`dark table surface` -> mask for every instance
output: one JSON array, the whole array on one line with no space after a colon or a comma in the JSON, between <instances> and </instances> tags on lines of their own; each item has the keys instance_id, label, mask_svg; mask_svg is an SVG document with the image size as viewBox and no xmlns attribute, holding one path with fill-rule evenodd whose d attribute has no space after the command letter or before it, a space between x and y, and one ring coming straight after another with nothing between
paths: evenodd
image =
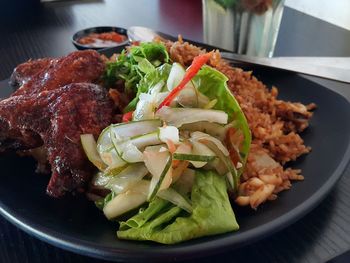
<instances>
[{"instance_id":1,"label":"dark table surface","mask_svg":"<svg viewBox=\"0 0 350 263\"><path fill-rule=\"evenodd\" d=\"M0 7L0 79L7 79L15 66L28 59L49 56L60 56L75 50L70 40L75 32L86 27L108 25L127 27L135 25L146 26L173 35L180 33L186 38L201 42L203 37L201 4L200 0L154 1L140 0L136 1L120 0L90 1L69 1L41 4L34 0L13 0ZM210 258L200 259L201 262L219 261L224 262L322 262L331 260L333 262L350 262L350 195L348 190L350 186L350 171L349 166L339 183L322 204L301 220L284 230L262 241ZM285 8L274 56L350 56L350 32L289 8ZM106 262L71 253L42 242L18 229L0 217L0 262L22 263L27 262ZM321 81L322 85L328 86L350 99L350 87L345 85Z\"/></svg>"}]
</instances>

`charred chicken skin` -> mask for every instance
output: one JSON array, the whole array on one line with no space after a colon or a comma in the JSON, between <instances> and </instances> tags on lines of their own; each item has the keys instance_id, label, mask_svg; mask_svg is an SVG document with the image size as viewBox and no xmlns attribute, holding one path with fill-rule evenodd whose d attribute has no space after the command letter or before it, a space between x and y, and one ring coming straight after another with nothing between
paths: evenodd
<instances>
[{"instance_id":1,"label":"charred chicken skin","mask_svg":"<svg viewBox=\"0 0 350 263\"><path fill-rule=\"evenodd\" d=\"M104 70L104 64L97 52L89 50L74 52L65 57L47 60L46 66L43 59L38 63L42 65L32 70L24 68L31 66L35 61L27 62L18 66L12 78L16 79L15 83L22 85L8 98L0 101L0 152L34 149L40 147L45 151L52 175L47 188L47 193L54 197L62 197L66 192L83 189L93 173L93 168L84 154L80 141L80 134L89 133L97 137L103 128L107 126L112 122L114 105L105 88L95 84L100 78Z\"/></svg>"},{"instance_id":2,"label":"charred chicken skin","mask_svg":"<svg viewBox=\"0 0 350 263\"><path fill-rule=\"evenodd\" d=\"M48 68L50 64L55 60L51 58L41 58L43 59L31 60L21 64L15 68L11 76L10 81L10 85L14 87L14 88L18 88L30 80L33 76L42 71Z\"/></svg>"}]
</instances>

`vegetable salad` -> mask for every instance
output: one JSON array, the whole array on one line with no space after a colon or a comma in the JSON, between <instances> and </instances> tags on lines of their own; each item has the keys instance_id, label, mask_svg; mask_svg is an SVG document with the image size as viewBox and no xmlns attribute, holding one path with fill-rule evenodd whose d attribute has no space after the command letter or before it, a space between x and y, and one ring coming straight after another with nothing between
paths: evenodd
<instances>
[{"instance_id":1,"label":"vegetable salad","mask_svg":"<svg viewBox=\"0 0 350 263\"><path fill-rule=\"evenodd\" d=\"M90 134L81 134L81 141L87 157L99 170L93 179L92 185L111 191L106 197L96 201L96 205L100 208L108 219L119 221L118 237L123 239L140 240L149 240L166 244L172 244L199 237L239 230L229 199L228 192L236 193L239 182L239 178L243 171L250 145L251 137L246 119L237 102L227 87L227 76L205 64L210 60L211 52L196 57L187 69L177 63L171 63L164 45L156 43L142 43L119 55L117 60L108 64L105 79L106 83L112 83L118 80L124 80L126 92L132 92L136 95L126 108L122 123L112 124L104 129L97 140Z\"/></svg>"}]
</instances>

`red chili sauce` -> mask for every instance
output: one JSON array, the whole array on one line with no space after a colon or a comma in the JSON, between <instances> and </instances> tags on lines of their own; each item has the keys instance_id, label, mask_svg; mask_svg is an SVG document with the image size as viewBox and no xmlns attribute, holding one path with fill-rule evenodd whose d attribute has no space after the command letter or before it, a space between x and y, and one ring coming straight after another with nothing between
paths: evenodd
<instances>
[{"instance_id":1,"label":"red chili sauce","mask_svg":"<svg viewBox=\"0 0 350 263\"><path fill-rule=\"evenodd\" d=\"M92 33L79 39L78 40L77 42L82 45L89 47L109 47L114 46L127 40L127 37L125 36L112 31L113 32L99 33Z\"/></svg>"}]
</instances>

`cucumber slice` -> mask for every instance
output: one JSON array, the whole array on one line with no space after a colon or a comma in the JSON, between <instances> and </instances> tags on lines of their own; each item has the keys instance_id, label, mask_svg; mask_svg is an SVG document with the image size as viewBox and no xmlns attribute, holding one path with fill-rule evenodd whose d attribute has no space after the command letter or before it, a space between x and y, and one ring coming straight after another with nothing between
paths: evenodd
<instances>
[{"instance_id":1,"label":"cucumber slice","mask_svg":"<svg viewBox=\"0 0 350 263\"><path fill-rule=\"evenodd\" d=\"M191 141L193 147L192 150L192 154L194 155L201 156L205 156L207 157L202 159L204 160L191 160L192 165L196 168L200 168L208 164L206 163L215 159L215 153L209 148L205 145L201 143L194 140Z\"/></svg>"},{"instance_id":2,"label":"cucumber slice","mask_svg":"<svg viewBox=\"0 0 350 263\"><path fill-rule=\"evenodd\" d=\"M156 116L167 123L167 124L171 126L180 127L185 124L190 123L201 121L206 121L218 123L222 124L226 124L228 120L228 115L224 111L216 110L210 110L194 108L172 108L165 106L156 112Z\"/></svg>"},{"instance_id":3,"label":"cucumber slice","mask_svg":"<svg viewBox=\"0 0 350 263\"><path fill-rule=\"evenodd\" d=\"M192 154L187 154L175 153L174 152L173 157L176 160L187 161L199 162L204 162L204 163L203 167L206 163L207 162L209 162L215 159L217 157L213 156L200 155ZM199 168L201 167L196 167L196 166L194 167Z\"/></svg>"},{"instance_id":4,"label":"cucumber slice","mask_svg":"<svg viewBox=\"0 0 350 263\"><path fill-rule=\"evenodd\" d=\"M192 141L197 141L202 142L202 140L209 141L216 145L217 148L221 151L224 156L229 156L229 153L227 149L222 143L221 141L216 138L209 135L205 133L196 131L191 133L191 137ZM203 143L206 145L207 145L207 143ZM209 148L212 150L213 150L211 147ZM216 153L215 150L214 152Z\"/></svg>"},{"instance_id":5,"label":"cucumber slice","mask_svg":"<svg viewBox=\"0 0 350 263\"><path fill-rule=\"evenodd\" d=\"M131 143L137 147L138 149L142 149L147 146L161 144L162 142L159 138L159 132L158 131L134 137L133 137L130 139Z\"/></svg>"},{"instance_id":6,"label":"cucumber slice","mask_svg":"<svg viewBox=\"0 0 350 263\"><path fill-rule=\"evenodd\" d=\"M144 176L148 173L148 171L144 164L140 163L138 164L134 164L127 167L117 175L112 177L110 177L110 179L105 185L105 187L117 194L123 193L132 187L141 180L142 180Z\"/></svg>"},{"instance_id":7,"label":"cucumber slice","mask_svg":"<svg viewBox=\"0 0 350 263\"><path fill-rule=\"evenodd\" d=\"M145 203L147 199L147 195L149 187L150 181L142 180L137 183L132 188L125 192L116 196L104 206L103 211L106 217L111 220L123 214L136 208Z\"/></svg>"},{"instance_id":8,"label":"cucumber slice","mask_svg":"<svg viewBox=\"0 0 350 263\"><path fill-rule=\"evenodd\" d=\"M120 141L120 138L117 138L117 135L111 130L110 129L111 132L110 137L112 140L113 145L120 158L124 161L128 163L132 163L141 162L143 161L143 156L141 151L129 140L124 141Z\"/></svg>"},{"instance_id":9,"label":"cucumber slice","mask_svg":"<svg viewBox=\"0 0 350 263\"><path fill-rule=\"evenodd\" d=\"M153 132L157 130L157 128L162 126L162 124L161 120L157 119L153 119L151 120L131 121L131 122L116 124L112 125L111 127L116 134L121 137L132 137Z\"/></svg>"},{"instance_id":10,"label":"cucumber slice","mask_svg":"<svg viewBox=\"0 0 350 263\"><path fill-rule=\"evenodd\" d=\"M186 130L194 132L195 131L199 131L205 133L206 133L219 139L223 141L226 135L227 129L226 127L216 123L204 121L190 123L182 125L179 129L182 130Z\"/></svg>"},{"instance_id":11,"label":"cucumber slice","mask_svg":"<svg viewBox=\"0 0 350 263\"><path fill-rule=\"evenodd\" d=\"M110 127L112 126L108 126L101 132L97 141L97 150L101 156L101 153L109 150L112 146L112 142L110 138Z\"/></svg>"},{"instance_id":12,"label":"cucumber slice","mask_svg":"<svg viewBox=\"0 0 350 263\"><path fill-rule=\"evenodd\" d=\"M168 201L183 209L189 213L192 213L192 206L189 201L188 201L180 194L175 190L171 188L167 188L169 189L165 189L158 192L157 195L158 196L163 199Z\"/></svg>"},{"instance_id":13,"label":"cucumber slice","mask_svg":"<svg viewBox=\"0 0 350 263\"><path fill-rule=\"evenodd\" d=\"M237 171L233 164L228 155L225 155L220 148L215 142L214 140L208 140L208 138L203 138L198 140L207 146L215 153L222 163L221 165L223 164L225 165L227 169L226 176L230 185L234 190L238 190L238 181L239 183ZM226 151L228 150L225 147Z\"/></svg>"},{"instance_id":14,"label":"cucumber slice","mask_svg":"<svg viewBox=\"0 0 350 263\"><path fill-rule=\"evenodd\" d=\"M114 134L113 129L109 129L109 138L111 139L112 143L112 144L120 158L124 161L125 161L122 157L123 150L120 144L123 140L122 138L115 133Z\"/></svg>"},{"instance_id":15,"label":"cucumber slice","mask_svg":"<svg viewBox=\"0 0 350 263\"><path fill-rule=\"evenodd\" d=\"M173 143L178 144L179 142L179 133L177 128L172 126L167 126L165 127L160 127L157 132L155 132L134 137L130 139L130 142L134 145L139 149L142 149L147 146L162 144L167 142L167 140L171 140Z\"/></svg>"},{"instance_id":16,"label":"cucumber slice","mask_svg":"<svg viewBox=\"0 0 350 263\"><path fill-rule=\"evenodd\" d=\"M169 91L173 90L176 86L178 86L180 82L181 82L185 75L185 70L181 64L175 62L172 66L167 80L167 87Z\"/></svg>"},{"instance_id":17,"label":"cucumber slice","mask_svg":"<svg viewBox=\"0 0 350 263\"><path fill-rule=\"evenodd\" d=\"M192 145L192 153L196 155L200 155L209 156L215 157L216 155L215 154L210 148L203 144L197 141L193 140L191 141Z\"/></svg>"},{"instance_id":18,"label":"cucumber slice","mask_svg":"<svg viewBox=\"0 0 350 263\"><path fill-rule=\"evenodd\" d=\"M182 142L177 148L175 152L175 153L182 154L191 154L192 152L192 144L190 142L186 141L184 142Z\"/></svg>"},{"instance_id":19,"label":"cucumber slice","mask_svg":"<svg viewBox=\"0 0 350 263\"><path fill-rule=\"evenodd\" d=\"M122 144L122 146L123 152L121 158L122 156L122 159L129 163L132 163L143 162L143 155L141 151L130 141L128 141Z\"/></svg>"},{"instance_id":20,"label":"cucumber slice","mask_svg":"<svg viewBox=\"0 0 350 263\"><path fill-rule=\"evenodd\" d=\"M94 164L98 169L102 171L106 169L107 167L106 165L101 158L98 152L97 151L97 145L95 140L92 134L81 134L80 137L82 146L85 153L90 162Z\"/></svg>"},{"instance_id":21,"label":"cucumber slice","mask_svg":"<svg viewBox=\"0 0 350 263\"><path fill-rule=\"evenodd\" d=\"M114 124L107 127L102 131L98 139L97 144L97 151L100 153L105 151L112 147L112 142L110 136L110 129L121 138L125 139L125 138L137 136L153 132L163 125L162 124L161 120L157 119L150 120L133 121L125 123Z\"/></svg>"},{"instance_id":22,"label":"cucumber slice","mask_svg":"<svg viewBox=\"0 0 350 263\"><path fill-rule=\"evenodd\" d=\"M149 201L153 199L156 195L159 190L167 188L171 183L171 177L172 169L171 165L172 163L172 159L171 154L167 151L149 151L145 150L143 154L144 158L145 165L150 173L153 175L151 180L148 198Z\"/></svg>"}]
</instances>

